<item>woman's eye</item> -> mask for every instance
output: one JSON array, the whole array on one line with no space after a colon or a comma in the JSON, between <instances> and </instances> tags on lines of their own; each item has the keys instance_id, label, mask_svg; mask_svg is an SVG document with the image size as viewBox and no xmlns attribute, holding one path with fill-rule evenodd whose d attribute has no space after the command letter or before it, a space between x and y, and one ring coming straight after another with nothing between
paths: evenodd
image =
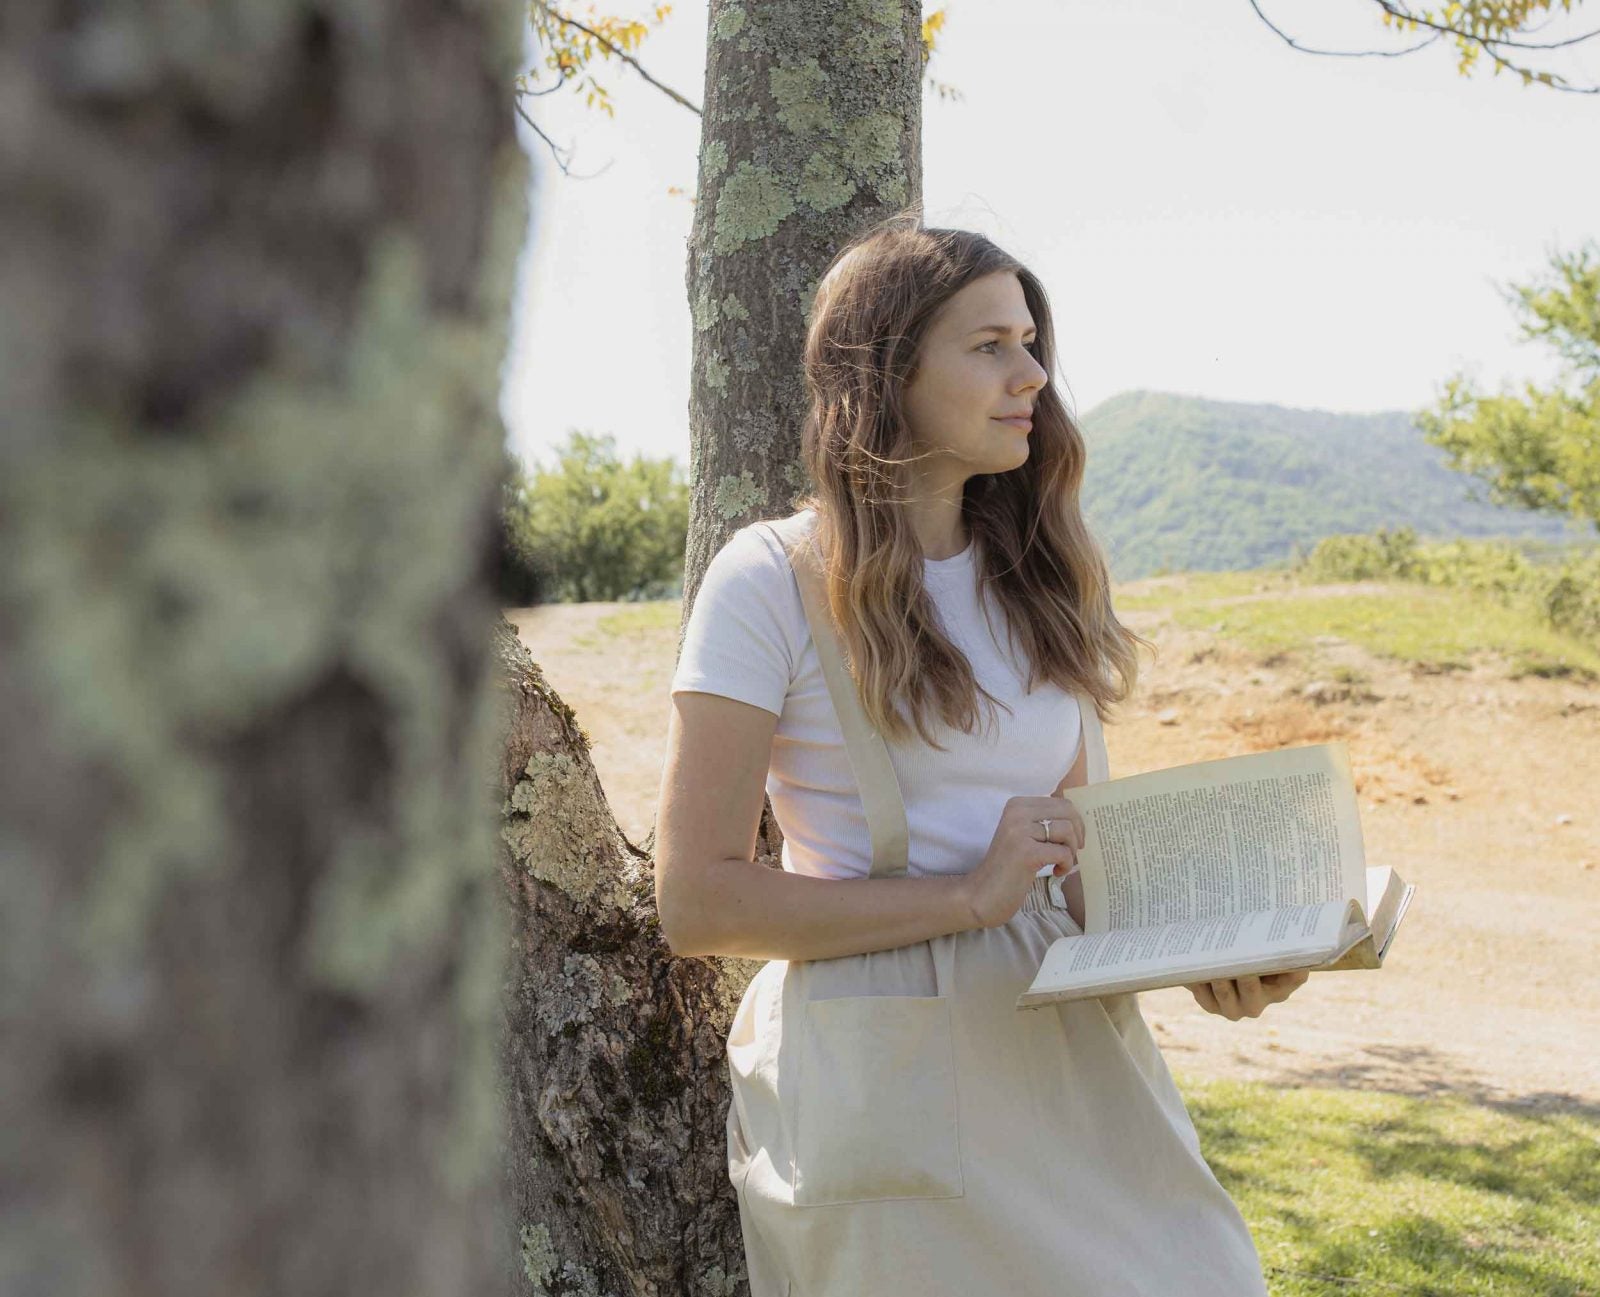
<instances>
[{"instance_id":1,"label":"woman's eye","mask_svg":"<svg viewBox=\"0 0 1600 1297\"><path fill-rule=\"evenodd\" d=\"M1024 348L1032 354L1035 350L1037 346L1037 337L1024 344ZM998 345L998 340L992 340L980 345L978 350L982 351L986 348L991 348Z\"/></svg>"}]
</instances>

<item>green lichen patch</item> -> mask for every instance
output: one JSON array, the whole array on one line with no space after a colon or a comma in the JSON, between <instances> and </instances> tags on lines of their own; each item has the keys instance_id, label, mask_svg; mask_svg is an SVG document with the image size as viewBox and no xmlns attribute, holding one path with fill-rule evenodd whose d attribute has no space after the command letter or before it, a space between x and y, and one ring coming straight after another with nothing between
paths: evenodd
<instances>
[{"instance_id":1,"label":"green lichen patch","mask_svg":"<svg viewBox=\"0 0 1600 1297\"><path fill-rule=\"evenodd\" d=\"M873 185L874 192L882 203L897 208L905 206L907 196L907 184L904 172L897 170L879 178Z\"/></svg>"},{"instance_id":2,"label":"green lichen patch","mask_svg":"<svg viewBox=\"0 0 1600 1297\"><path fill-rule=\"evenodd\" d=\"M900 0L848 0L845 14L840 20L842 29L850 32L849 52L854 61L875 65L887 74L903 56L902 7Z\"/></svg>"},{"instance_id":3,"label":"green lichen patch","mask_svg":"<svg viewBox=\"0 0 1600 1297\"><path fill-rule=\"evenodd\" d=\"M714 140L706 146L702 153L701 166L706 177L713 179L723 174L728 164L728 151L726 142L722 140Z\"/></svg>"},{"instance_id":4,"label":"green lichen patch","mask_svg":"<svg viewBox=\"0 0 1600 1297\"><path fill-rule=\"evenodd\" d=\"M902 125L899 119L889 113L875 112L856 117L846 122L841 133L844 153L858 173L866 173L875 168L896 164L899 160Z\"/></svg>"},{"instance_id":5,"label":"green lichen patch","mask_svg":"<svg viewBox=\"0 0 1600 1297\"><path fill-rule=\"evenodd\" d=\"M796 201L789 189L771 169L741 160L724 183L717 199L713 223L713 250L719 254L731 252L748 242L764 239L776 232L784 219L794 211Z\"/></svg>"},{"instance_id":6,"label":"green lichen patch","mask_svg":"<svg viewBox=\"0 0 1600 1297\"><path fill-rule=\"evenodd\" d=\"M737 1277L726 1272L722 1266L714 1265L701 1274L697 1291L707 1297L733 1297L741 1288L741 1283Z\"/></svg>"},{"instance_id":7,"label":"green lichen patch","mask_svg":"<svg viewBox=\"0 0 1600 1297\"><path fill-rule=\"evenodd\" d=\"M614 968L587 954L568 954L563 960L560 972L550 971L531 979L524 987L535 1021L547 1036L570 1037L582 1026L592 1021L597 1012L620 1008L634 997L629 984Z\"/></svg>"},{"instance_id":8,"label":"green lichen patch","mask_svg":"<svg viewBox=\"0 0 1600 1297\"><path fill-rule=\"evenodd\" d=\"M727 40L737 36L743 30L748 16L742 5L734 3L726 6L711 25L711 39L716 40Z\"/></svg>"},{"instance_id":9,"label":"green lichen patch","mask_svg":"<svg viewBox=\"0 0 1600 1297\"><path fill-rule=\"evenodd\" d=\"M742 517L765 502L765 495L747 469L737 476L725 475L719 480L714 496L714 507L721 518L728 521Z\"/></svg>"},{"instance_id":10,"label":"green lichen patch","mask_svg":"<svg viewBox=\"0 0 1600 1297\"><path fill-rule=\"evenodd\" d=\"M532 756L504 806L501 834L517 861L535 877L558 888L576 901L618 908L628 908L631 894L617 866L615 854L607 845L615 829L603 801L595 796L590 772L568 754L539 752Z\"/></svg>"},{"instance_id":11,"label":"green lichen patch","mask_svg":"<svg viewBox=\"0 0 1600 1297\"><path fill-rule=\"evenodd\" d=\"M709 282L703 282L691 305L691 319L697 332L709 330L718 322L721 307L719 301L713 294Z\"/></svg>"},{"instance_id":12,"label":"green lichen patch","mask_svg":"<svg viewBox=\"0 0 1600 1297\"><path fill-rule=\"evenodd\" d=\"M719 393L726 393L730 366L716 354L712 353L708 355L703 363L703 370L708 387Z\"/></svg>"},{"instance_id":13,"label":"green lichen patch","mask_svg":"<svg viewBox=\"0 0 1600 1297\"><path fill-rule=\"evenodd\" d=\"M734 294L729 294L722 299L721 308L724 315L730 319L747 322L750 318L749 312Z\"/></svg>"},{"instance_id":14,"label":"green lichen patch","mask_svg":"<svg viewBox=\"0 0 1600 1297\"><path fill-rule=\"evenodd\" d=\"M838 163L818 152L808 158L802 169L797 195L800 201L818 213L829 211L844 205L855 195L857 187Z\"/></svg>"},{"instance_id":15,"label":"green lichen patch","mask_svg":"<svg viewBox=\"0 0 1600 1297\"><path fill-rule=\"evenodd\" d=\"M809 56L799 62L772 67L768 73L769 89L778 121L795 134L831 133L836 127L834 115L827 101L827 77L815 56Z\"/></svg>"},{"instance_id":16,"label":"green lichen patch","mask_svg":"<svg viewBox=\"0 0 1600 1297\"><path fill-rule=\"evenodd\" d=\"M536 1294L542 1295L548 1292L547 1283L556 1271L559 1259L555 1254L552 1237L547 1227L542 1224L533 1225L525 1222L520 1227L520 1253L523 1272Z\"/></svg>"}]
</instances>

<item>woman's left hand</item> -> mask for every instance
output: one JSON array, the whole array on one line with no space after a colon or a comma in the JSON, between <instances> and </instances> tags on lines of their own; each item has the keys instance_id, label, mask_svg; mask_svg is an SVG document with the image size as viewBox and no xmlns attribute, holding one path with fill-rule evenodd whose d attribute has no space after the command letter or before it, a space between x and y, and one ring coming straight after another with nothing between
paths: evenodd
<instances>
[{"instance_id":1,"label":"woman's left hand","mask_svg":"<svg viewBox=\"0 0 1600 1297\"><path fill-rule=\"evenodd\" d=\"M1262 976L1248 976L1186 985L1196 1000L1207 1012L1223 1016L1234 1022L1246 1017L1258 1018L1268 1005L1284 1000L1309 978L1309 971L1303 969Z\"/></svg>"}]
</instances>

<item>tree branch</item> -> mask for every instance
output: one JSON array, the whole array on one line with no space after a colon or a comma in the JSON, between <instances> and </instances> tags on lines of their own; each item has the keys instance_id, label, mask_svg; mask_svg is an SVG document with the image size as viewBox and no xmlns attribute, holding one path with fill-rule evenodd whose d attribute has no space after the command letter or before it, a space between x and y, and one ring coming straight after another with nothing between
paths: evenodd
<instances>
[{"instance_id":1,"label":"tree branch","mask_svg":"<svg viewBox=\"0 0 1600 1297\"><path fill-rule=\"evenodd\" d=\"M553 9L543 0L532 0L533 5L555 21L574 27L598 42L602 47L615 54L649 83L698 116L703 115L700 107L682 95L651 76L639 62L607 37L582 23Z\"/></svg>"},{"instance_id":2,"label":"tree branch","mask_svg":"<svg viewBox=\"0 0 1600 1297\"><path fill-rule=\"evenodd\" d=\"M1600 29L1567 40L1548 43L1528 43L1500 37L1481 37L1475 34L1413 14L1388 0L1373 0L1380 7L1394 16L1415 24L1432 29L1441 34L1451 34L1486 45L1491 44L1523 49L1555 49L1579 43L1600 34Z\"/></svg>"},{"instance_id":3,"label":"tree branch","mask_svg":"<svg viewBox=\"0 0 1600 1297\"><path fill-rule=\"evenodd\" d=\"M522 97L533 97L538 93L519 89L516 93L515 110L523 122L550 148L553 159L563 175L576 179L590 179L604 173L613 164L609 162L597 172L581 175L574 174L569 167L569 162L572 152L570 148L563 150L536 124L523 107L520 101Z\"/></svg>"},{"instance_id":4,"label":"tree branch","mask_svg":"<svg viewBox=\"0 0 1600 1297\"><path fill-rule=\"evenodd\" d=\"M1300 44L1274 24L1265 15L1256 0L1249 0L1250 5L1262 22L1290 46L1298 51L1318 55L1340 57L1398 57L1415 52L1437 41L1443 33L1438 33L1409 48L1400 50L1339 51L1314 49Z\"/></svg>"},{"instance_id":5,"label":"tree branch","mask_svg":"<svg viewBox=\"0 0 1600 1297\"><path fill-rule=\"evenodd\" d=\"M1257 0L1247 0L1263 23L1294 50L1315 55L1338 57L1397 57L1413 53L1434 43L1445 35L1454 36L1459 41L1475 44L1493 60L1497 70L1502 67L1523 77L1525 82L1537 80L1549 88L1566 92L1591 95L1600 94L1600 86L1591 87L1571 86L1558 74L1531 71L1512 63L1497 51L1496 46L1521 49L1552 50L1574 45L1600 34L1600 29L1566 40L1544 43L1525 42L1482 35L1415 15L1391 0L1373 0L1384 12L1401 21L1430 29L1434 33L1418 44L1399 50L1341 51L1317 49L1302 45L1267 18Z\"/></svg>"}]
</instances>

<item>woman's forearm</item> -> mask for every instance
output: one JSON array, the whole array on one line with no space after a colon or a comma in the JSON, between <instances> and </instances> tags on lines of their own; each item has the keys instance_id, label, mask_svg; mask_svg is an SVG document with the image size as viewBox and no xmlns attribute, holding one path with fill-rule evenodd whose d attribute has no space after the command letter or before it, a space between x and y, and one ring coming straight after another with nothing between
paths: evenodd
<instances>
[{"instance_id":1,"label":"woman's forearm","mask_svg":"<svg viewBox=\"0 0 1600 1297\"><path fill-rule=\"evenodd\" d=\"M884 878L825 879L758 865L748 860L729 859L711 862L699 875L692 895L684 898L668 941L678 955L716 955L775 960L816 960L891 948L978 926L967 898L965 875L904 876Z\"/></svg>"}]
</instances>

